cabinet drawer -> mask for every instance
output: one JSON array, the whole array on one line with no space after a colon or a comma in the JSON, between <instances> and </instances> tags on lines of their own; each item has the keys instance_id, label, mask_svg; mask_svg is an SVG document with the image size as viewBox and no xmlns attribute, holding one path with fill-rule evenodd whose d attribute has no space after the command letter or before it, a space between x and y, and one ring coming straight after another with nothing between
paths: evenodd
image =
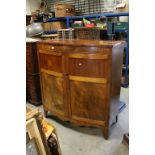
<instances>
[{"instance_id":1,"label":"cabinet drawer","mask_svg":"<svg viewBox=\"0 0 155 155\"><path fill-rule=\"evenodd\" d=\"M59 72L61 73L62 71L62 56L55 55L51 55L40 53L39 54L40 68L40 69L44 69L52 71Z\"/></svg>"},{"instance_id":2,"label":"cabinet drawer","mask_svg":"<svg viewBox=\"0 0 155 155\"><path fill-rule=\"evenodd\" d=\"M50 45L46 44L48 45L41 44L40 46L39 44L39 49L44 51L48 50L46 51L54 51L58 52L62 51L62 46Z\"/></svg>"},{"instance_id":3,"label":"cabinet drawer","mask_svg":"<svg viewBox=\"0 0 155 155\"><path fill-rule=\"evenodd\" d=\"M108 78L110 74L110 58L109 60L110 55L106 54L73 54L69 55L69 67L68 71L70 75L77 76L91 77L102 78Z\"/></svg>"}]
</instances>

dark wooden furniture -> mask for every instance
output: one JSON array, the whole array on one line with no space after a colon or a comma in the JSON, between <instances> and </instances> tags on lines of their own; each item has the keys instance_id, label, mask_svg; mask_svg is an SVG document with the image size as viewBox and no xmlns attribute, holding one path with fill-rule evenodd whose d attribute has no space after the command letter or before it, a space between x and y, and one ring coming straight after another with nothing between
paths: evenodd
<instances>
[{"instance_id":1,"label":"dark wooden furniture","mask_svg":"<svg viewBox=\"0 0 155 155\"><path fill-rule=\"evenodd\" d=\"M69 121L80 125L101 127L103 130L103 135L107 140L109 135L109 130L112 124L117 121L118 110L118 106L120 94L121 79L123 54L123 42L100 41L78 40L69 40L52 41L43 41L38 43L38 54L40 70L41 86L42 93L43 105L45 112L45 116L49 110L53 114L65 121Z\"/></svg>"},{"instance_id":2,"label":"dark wooden furniture","mask_svg":"<svg viewBox=\"0 0 155 155\"><path fill-rule=\"evenodd\" d=\"M31 15L26 15L26 26L30 25L31 17Z\"/></svg>"},{"instance_id":3,"label":"dark wooden furniture","mask_svg":"<svg viewBox=\"0 0 155 155\"><path fill-rule=\"evenodd\" d=\"M37 49L36 42L26 42L26 95L27 101L28 101L32 104L36 105L40 105L41 103L41 98L40 81L40 77L38 65L37 53Z\"/></svg>"}]
</instances>

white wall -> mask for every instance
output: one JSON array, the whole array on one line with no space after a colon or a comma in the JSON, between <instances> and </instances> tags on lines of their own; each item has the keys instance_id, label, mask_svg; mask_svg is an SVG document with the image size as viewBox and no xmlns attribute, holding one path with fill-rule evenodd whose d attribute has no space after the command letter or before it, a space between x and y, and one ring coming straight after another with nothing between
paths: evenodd
<instances>
[{"instance_id":1,"label":"white wall","mask_svg":"<svg viewBox=\"0 0 155 155\"><path fill-rule=\"evenodd\" d=\"M26 15L31 15L31 12L35 11L39 8L41 1L42 0L26 0Z\"/></svg>"}]
</instances>

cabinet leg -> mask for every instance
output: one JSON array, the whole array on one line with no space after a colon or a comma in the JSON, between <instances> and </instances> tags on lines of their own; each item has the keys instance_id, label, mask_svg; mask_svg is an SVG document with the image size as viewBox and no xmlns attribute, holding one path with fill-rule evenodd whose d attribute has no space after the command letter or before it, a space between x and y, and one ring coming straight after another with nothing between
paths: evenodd
<instances>
[{"instance_id":1,"label":"cabinet leg","mask_svg":"<svg viewBox=\"0 0 155 155\"><path fill-rule=\"evenodd\" d=\"M44 109L44 116L47 118L48 111Z\"/></svg>"},{"instance_id":2,"label":"cabinet leg","mask_svg":"<svg viewBox=\"0 0 155 155\"><path fill-rule=\"evenodd\" d=\"M109 136L109 129L106 127L104 127L103 130L103 135L106 140L108 140Z\"/></svg>"}]
</instances>

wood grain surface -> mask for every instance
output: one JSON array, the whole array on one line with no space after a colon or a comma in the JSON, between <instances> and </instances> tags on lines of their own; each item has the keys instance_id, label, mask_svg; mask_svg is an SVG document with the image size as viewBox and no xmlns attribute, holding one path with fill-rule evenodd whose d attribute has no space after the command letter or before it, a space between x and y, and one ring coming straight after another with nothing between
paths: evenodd
<instances>
[{"instance_id":1,"label":"wood grain surface","mask_svg":"<svg viewBox=\"0 0 155 155\"><path fill-rule=\"evenodd\" d=\"M43 104L45 111L49 111L53 113L52 114L65 121L67 120L76 124L80 125L102 127L104 137L108 139L109 137L111 126L116 120L118 113L118 106L120 94L121 69L123 54L124 42L106 41L100 41L78 40L70 40L64 41L60 40L54 41L43 41L38 43L38 57L40 66L41 78L41 83L43 100Z\"/></svg>"}]
</instances>

